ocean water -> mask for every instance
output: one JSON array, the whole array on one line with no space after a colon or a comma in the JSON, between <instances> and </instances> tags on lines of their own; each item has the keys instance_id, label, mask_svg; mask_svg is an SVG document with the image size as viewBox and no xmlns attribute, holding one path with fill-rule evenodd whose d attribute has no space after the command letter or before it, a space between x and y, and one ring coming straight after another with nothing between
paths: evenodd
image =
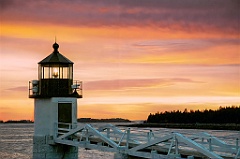
<instances>
[{"instance_id":1,"label":"ocean water","mask_svg":"<svg viewBox=\"0 0 240 159\"><path fill-rule=\"evenodd\" d=\"M0 159L32 159L32 148L34 125L32 124L0 124ZM171 132L177 132L181 133L186 136L190 136L203 131L208 133L219 138L224 141L230 144L236 144L236 138L240 138L240 132L238 131L213 130L207 130L185 129L177 129L155 128L151 128L155 134L159 136L163 136ZM115 154L109 152L105 152L94 150L86 150L83 148L79 148L79 152L78 159L113 159ZM145 134L149 132L150 128L143 128L139 129L135 128L131 128L131 133L140 134ZM97 127L104 124L102 123L98 123L92 126ZM123 127L119 127L122 129L127 129Z\"/></svg>"},{"instance_id":2,"label":"ocean water","mask_svg":"<svg viewBox=\"0 0 240 159\"><path fill-rule=\"evenodd\" d=\"M32 158L33 138L34 128L34 124L0 124L0 159L30 159ZM109 159L114 158L114 154L109 152L103 152L95 150L86 150L83 148L79 148L79 153L78 158L81 159Z\"/></svg>"}]
</instances>

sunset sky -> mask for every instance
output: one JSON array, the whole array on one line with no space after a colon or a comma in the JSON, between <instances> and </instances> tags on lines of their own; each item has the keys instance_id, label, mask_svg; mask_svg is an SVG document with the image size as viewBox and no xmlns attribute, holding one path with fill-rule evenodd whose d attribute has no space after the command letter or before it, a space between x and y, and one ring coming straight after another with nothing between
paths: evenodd
<instances>
[{"instance_id":1,"label":"sunset sky","mask_svg":"<svg viewBox=\"0 0 240 159\"><path fill-rule=\"evenodd\" d=\"M126 118L132 120L145 120L149 114L163 111L191 109L193 110L216 109L220 106L240 105L240 0L234 0L38 0L0 0L0 120L6 120L33 119L34 100L28 98L28 81L37 79L38 67L37 63L53 52L52 45L55 41L56 36L60 52L74 62L74 79L83 81L83 98L78 100L78 117L101 118Z\"/></svg>"}]
</instances>

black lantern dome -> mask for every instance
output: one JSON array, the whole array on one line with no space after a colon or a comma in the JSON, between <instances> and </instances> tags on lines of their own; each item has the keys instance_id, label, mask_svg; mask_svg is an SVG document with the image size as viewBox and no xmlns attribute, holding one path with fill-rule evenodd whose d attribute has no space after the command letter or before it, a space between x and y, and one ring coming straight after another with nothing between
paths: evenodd
<instances>
[{"instance_id":1,"label":"black lantern dome","mask_svg":"<svg viewBox=\"0 0 240 159\"><path fill-rule=\"evenodd\" d=\"M37 64L52 64L54 63L61 64L59 63L64 64L72 64L74 63L67 58L61 54L60 54L58 50L59 46L56 42L53 45L53 49L54 49L53 53L48 56Z\"/></svg>"},{"instance_id":2,"label":"black lantern dome","mask_svg":"<svg viewBox=\"0 0 240 159\"><path fill-rule=\"evenodd\" d=\"M53 53L48 56L38 63L39 64L38 77L38 89L37 96L40 97L46 98L51 97L64 97L75 96L80 97L76 91L77 87L78 86L73 86L73 62L64 56L58 51L59 45L55 42L53 45L53 49L54 49ZM36 84L36 79L35 82Z\"/></svg>"}]
</instances>

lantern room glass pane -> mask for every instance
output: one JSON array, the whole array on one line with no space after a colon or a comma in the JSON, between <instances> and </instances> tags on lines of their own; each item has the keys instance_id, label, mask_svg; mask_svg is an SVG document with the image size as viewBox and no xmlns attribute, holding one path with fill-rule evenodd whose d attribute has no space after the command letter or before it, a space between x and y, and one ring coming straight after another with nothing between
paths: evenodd
<instances>
[{"instance_id":1,"label":"lantern room glass pane","mask_svg":"<svg viewBox=\"0 0 240 159\"><path fill-rule=\"evenodd\" d=\"M63 78L66 79L68 78L68 67L63 67Z\"/></svg>"},{"instance_id":2,"label":"lantern room glass pane","mask_svg":"<svg viewBox=\"0 0 240 159\"><path fill-rule=\"evenodd\" d=\"M67 78L72 79L73 79L73 69L72 65L70 66L69 67L69 72L68 76L70 76Z\"/></svg>"},{"instance_id":3,"label":"lantern room glass pane","mask_svg":"<svg viewBox=\"0 0 240 159\"><path fill-rule=\"evenodd\" d=\"M50 67L50 78L55 78L53 79L59 78L60 71L59 67Z\"/></svg>"},{"instance_id":4,"label":"lantern room glass pane","mask_svg":"<svg viewBox=\"0 0 240 159\"><path fill-rule=\"evenodd\" d=\"M43 67L43 79L48 79L50 75L49 67Z\"/></svg>"},{"instance_id":5,"label":"lantern room glass pane","mask_svg":"<svg viewBox=\"0 0 240 159\"><path fill-rule=\"evenodd\" d=\"M59 78L62 79L63 77L63 67L59 67Z\"/></svg>"},{"instance_id":6,"label":"lantern room glass pane","mask_svg":"<svg viewBox=\"0 0 240 159\"><path fill-rule=\"evenodd\" d=\"M43 77L43 73L42 75L43 69L39 64L38 71L38 79L44 78Z\"/></svg>"}]
</instances>

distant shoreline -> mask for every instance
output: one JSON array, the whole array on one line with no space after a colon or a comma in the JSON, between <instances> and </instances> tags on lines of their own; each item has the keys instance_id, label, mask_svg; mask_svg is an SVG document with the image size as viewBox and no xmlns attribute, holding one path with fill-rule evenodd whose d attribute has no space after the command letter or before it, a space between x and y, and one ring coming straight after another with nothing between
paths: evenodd
<instances>
[{"instance_id":1,"label":"distant shoreline","mask_svg":"<svg viewBox=\"0 0 240 159\"><path fill-rule=\"evenodd\" d=\"M113 122L120 123L131 123L131 121L127 119L117 118L104 119L100 119L84 118L79 118L78 117L77 122L82 123L115 123ZM30 120L12 120L4 121L0 120L0 124L11 123L34 123L34 121Z\"/></svg>"},{"instance_id":2,"label":"distant shoreline","mask_svg":"<svg viewBox=\"0 0 240 159\"><path fill-rule=\"evenodd\" d=\"M11 123L35 123L31 120L11 120L5 121L5 122L1 120L0 123L0 124Z\"/></svg>"},{"instance_id":3,"label":"distant shoreline","mask_svg":"<svg viewBox=\"0 0 240 159\"><path fill-rule=\"evenodd\" d=\"M110 122L108 123L119 122L130 123L131 121L127 119L117 118L103 119L99 119L85 118L80 118L76 120L80 123L98 123L98 122L103 123L107 123Z\"/></svg>"},{"instance_id":4,"label":"distant shoreline","mask_svg":"<svg viewBox=\"0 0 240 159\"><path fill-rule=\"evenodd\" d=\"M147 128L147 127L152 128L166 128L183 129L200 129L217 130L231 130L240 131L240 124L231 123L225 124L206 123L198 123L194 124L190 123L183 124L185 123L139 123L141 124L137 124L119 125L116 126L132 127Z\"/></svg>"},{"instance_id":5,"label":"distant shoreline","mask_svg":"<svg viewBox=\"0 0 240 159\"><path fill-rule=\"evenodd\" d=\"M240 131L240 124L229 123L227 124L220 124L210 123L212 124L201 123L193 124L189 123L183 124L185 123L147 123L123 124L119 124L122 123L132 123L130 122L119 122L115 121L115 123L119 123L115 126L131 127L146 128L163 128L182 129L197 129L216 130L227 130ZM7 121L5 122L0 122L0 124L32 124L35 122L31 121L29 122L19 121L10 121L12 122ZM81 123L114 123L113 121L103 121L99 120L99 121L78 122Z\"/></svg>"}]
</instances>

